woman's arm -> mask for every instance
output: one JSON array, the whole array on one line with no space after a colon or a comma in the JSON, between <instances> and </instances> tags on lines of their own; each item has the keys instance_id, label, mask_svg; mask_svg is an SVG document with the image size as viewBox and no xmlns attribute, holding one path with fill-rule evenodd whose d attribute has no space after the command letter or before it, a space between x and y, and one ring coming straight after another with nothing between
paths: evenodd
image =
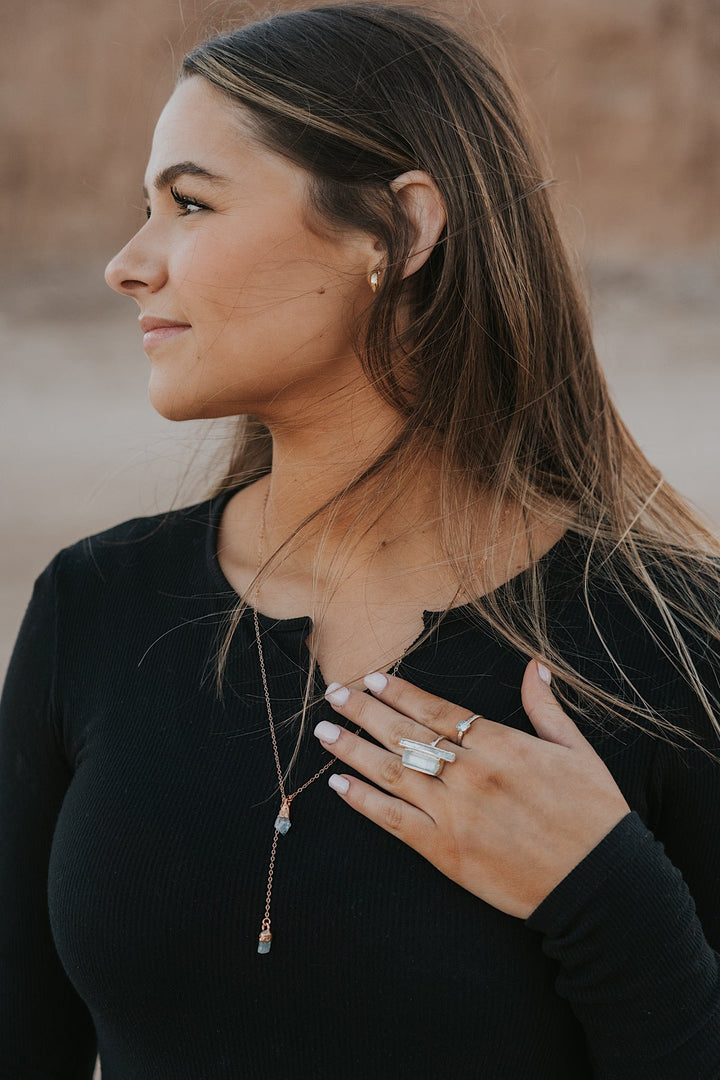
<instances>
[{"instance_id":1,"label":"woman's arm","mask_svg":"<svg viewBox=\"0 0 720 1080\"><path fill-rule=\"evenodd\" d=\"M376 694L377 702L358 692L328 689L334 707L385 745L384 750L332 725L320 724L315 732L337 757L380 786L372 787L356 777L341 777L338 791L351 806L416 849L445 874L499 910L523 918L528 929L544 935L538 945L558 963L556 992L566 999L583 1027L596 1080L717 1080L720 1075L720 977L716 939L709 940L681 871L687 864L708 925L716 934L720 901L717 853L720 847L720 766L703 755L702 782L697 757L676 755L676 775L664 769L663 782L668 821L673 823L675 865L635 811L631 810L603 762L539 678L533 662L526 669L522 690L523 706L540 738L479 718L440 777L418 776L400 767L398 740L403 736L429 745L436 734L447 738L440 746L449 750L456 721L465 719L468 712L393 677Z\"/></svg>"},{"instance_id":2,"label":"woman's arm","mask_svg":"<svg viewBox=\"0 0 720 1080\"><path fill-rule=\"evenodd\" d=\"M664 849L635 812L627 815L549 895L524 923L529 929L542 933L542 950L560 965L555 985L558 994L566 999L583 1025L596 1080L716 1080L720 1075L720 974L717 954L703 931L693 899L680 870L669 859ZM709 829L698 853L705 853L708 879L716 878L720 829ZM720 790L716 789L716 804L720 804Z\"/></svg>"},{"instance_id":3,"label":"woman's arm","mask_svg":"<svg viewBox=\"0 0 720 1080\"><path fill-rule=\"evenodd\" d=\"M597 1077L610 1080L650 1077L702 1080L720 1078L720 859L720 763L694 747L675 748L657 738L648 794L650 831L636 812L627 816L527 919L526 926L543 934L542 949L560 964L556 991L568 1000L585 1029ZM659 664L654 681L668 688L659 691L657 707L720 757L720 739L685 683ZM710 653L694 657L705 688L718 695L718 657Z\"/></svg>"},{"instance_id":4,"label":"woman's arm","mask_svg":"<svg viewBox=\"0 0 720 1080\"><path fill-rule=\"evenodd\" d=\"M55 576L59 555L38 579L17 640L0 703L0 1080L91 1080L96 1054L95 1032L88 1010L74 989L59 960L51 934L47 894L48 863L56 819L72 774L66 761L53 701L56 643Z\"/></svg>"}]
</instances>

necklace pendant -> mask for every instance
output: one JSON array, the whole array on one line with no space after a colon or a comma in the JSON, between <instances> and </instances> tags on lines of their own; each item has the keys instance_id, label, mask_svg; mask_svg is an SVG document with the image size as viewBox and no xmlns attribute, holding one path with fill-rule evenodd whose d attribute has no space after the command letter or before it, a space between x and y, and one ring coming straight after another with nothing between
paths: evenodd
<instances>
[{"instance_id":1,"label":"necklace pendant","mask_svg":"<svg viewBox=\"0 0 720 1080\"><path fill-rule=\"evenodd\" d=\"M289 800L283 799L279 812L274 824L275 830L282 835L286 835L291 826Z\"/></svg>"},{"instance_id":2,"label":"necklace pendant","mask_svg":"<svg viewBox=\"0 0 720 1080\"><path fill-rule=\"evenodd\" d=\"M272 935L269 929L263 929L259 935L258 944L258 954L266 954L270 952L271 947Z\"/></svg>"}]
</instances>

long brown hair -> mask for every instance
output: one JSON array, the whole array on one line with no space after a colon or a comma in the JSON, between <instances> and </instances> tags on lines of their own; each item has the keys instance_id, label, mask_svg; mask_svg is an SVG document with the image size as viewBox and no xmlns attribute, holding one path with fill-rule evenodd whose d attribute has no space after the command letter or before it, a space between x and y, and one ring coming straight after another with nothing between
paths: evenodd
<instances>
[{"instance_id":1,"label":"long brown hair","mask_svg":"<svg viewBox=\"0 0 720 1080\"><path fill-rule=\"evenodd\" d=\"M511 80L492 50L475 47L435 12L377 2L359 2L288 11L217 36L196 47L182 63L180 78L201 75L241 107L260 143L306 170L310 180L308 214L326 228L363 230L383 242L383 274L357 347L366 375L403 419L402 433L376 462L306 520L295 535L318 526L319 516L354 498L377 520L389 489L388 476L415 469L430 445L441 457L440 517L445 554L464 596L474 598L475 615L524 656L541 656L553 671L559 700L599 720L609 714L667 738L684 730L655 712L608 643L602 642L615 677L613 693L582 676L548 636L544 573L538 562L522 578L523 597L485 588L494 568L476 542L476 505L481 492L493 494L492 533L508 500L525 509L528 520L551 520L572 528L588 541L583 585L590 618L600 634L593 602L598 586L622 596L699 700L718 733L717 706L692 657L720 640L715 610L720 542L644 456L615 409L594 351L588 312L554 220L546 165ZM447 212L447 225L421 270L403 281L402 271L414 237L389 181L412 168L427 171L440 190ZM216 493L270 471L273 445L267 428L253 417L241 417L230 464ZM401 303L411 314L401 328L397 316ZM282 554L282 550L265 563L264 574Z\"/></svg>"}]
</instances>

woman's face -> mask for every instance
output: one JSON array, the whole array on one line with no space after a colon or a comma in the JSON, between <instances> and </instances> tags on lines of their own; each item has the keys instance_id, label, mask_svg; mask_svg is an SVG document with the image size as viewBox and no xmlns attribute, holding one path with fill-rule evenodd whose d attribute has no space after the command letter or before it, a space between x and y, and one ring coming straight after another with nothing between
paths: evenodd
<instances>
[{"instance_id":1,"label":"woman's face","mask_svg":"<svg viewBox=\"0 0 720 1080\"><path fill-rule=\"evenodd\" d=\"M312 402L344 387L361 374L351 343L352 326L372 298L367 276L381 260L372 239L362 234L325 235L309 226L304 212L307 173L257 144L238 109L203 79L191 76L177 87L157 123L146 178L148 220L106 268L106 280L112 288L138 301L145 348L151 363L150 400L159 413L173 420L252 413L266 419L294 417ZM152 320L174 323L179 327L152 330Z\"/></svg>"}]
</instances>

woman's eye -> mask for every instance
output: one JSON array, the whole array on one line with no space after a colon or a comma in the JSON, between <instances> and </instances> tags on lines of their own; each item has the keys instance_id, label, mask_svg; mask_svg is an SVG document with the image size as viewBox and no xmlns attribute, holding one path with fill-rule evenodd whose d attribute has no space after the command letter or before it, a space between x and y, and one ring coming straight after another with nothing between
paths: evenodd
<instances>
[{"instance_id":1,"label":"woman's eye","mask_svg":"<svg viewBox=\"0 0 720 1080\"><path fill-rule=\"evenodd\" d=\"M176 189L171 186L170 190L172 197L177 205L182 208L184 215L191 215L201 210L207 209L204 205L189 197L184 195Z\"/></svg>"}]
</instances>

